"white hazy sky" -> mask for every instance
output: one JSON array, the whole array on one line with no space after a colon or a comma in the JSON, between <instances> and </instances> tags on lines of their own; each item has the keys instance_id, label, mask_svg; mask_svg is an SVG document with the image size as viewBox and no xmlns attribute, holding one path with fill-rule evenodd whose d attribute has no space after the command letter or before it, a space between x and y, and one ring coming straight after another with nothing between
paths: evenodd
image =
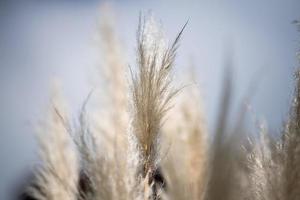
<instances>
[{"instance_id":1,"label":"white hazy sky","mask_svg":"<svg viewBox=\"0 0 300 200\"><path fill-rule=\"evenodd\" d=\"M201 89L210 126L212 127L217 110L222 76L227 55L231 55L235 73L234 78L237 99L241 98L250 84L258 74L262 77L255 97L250 103L256 116L265 118L271 128L278 129L287 113L293 86L292 73L297 65L296 54L300 39L295 27L291 21L300 18L300 0L254 0L250 1L230 0L187 0L183 1L169 0L155 0L151 1L141 0L117 0L112 2L115 9L119 33L129 58L134 58L135 38L135 33L140 11L152 10L155 15L163 24L167 36L172 39L189 18L189 24L185 31L179 50L176 69L180 71L192 61L197 68ZM9 193L13 185L32 165L36 159L35 146L32 133L37 120L42 118L48 99L50 80L54 77L60 78L63 83L65 93L72 107L78 107L90 89L89 84L93 69L97 64L97 48L94 41L96 33L100 1L19 1L0 1L0 88L1 92L0 105L0 131L1 137L0 144L0 199L10 199ZM128 59L129 64L134 64L134 59Z\"/></svg>"}]
</instances>

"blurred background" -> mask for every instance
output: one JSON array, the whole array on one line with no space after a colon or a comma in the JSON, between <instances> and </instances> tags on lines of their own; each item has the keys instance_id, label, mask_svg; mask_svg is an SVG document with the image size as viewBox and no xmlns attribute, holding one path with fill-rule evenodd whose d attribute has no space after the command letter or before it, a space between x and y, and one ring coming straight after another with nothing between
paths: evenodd
<instances>
[{"instance_id":1,"label":"blurred background","mask_svg":"<svg viewBox=\"0 0 300 200\"><path fill-rule=\"evenodd\" d=\"M141 0L116 0L111 2L117 24L116 28L123 44L124 52L128 59L128 65L134 65L135 59L135 39L139 13L152 10L156 18L161 20L167 37L172 40L187 20L190 20L184 33L176 62L175 70L178 75L191 65L195 66L199 79L198 84L203 98L209 129L213 130L218 108L224 73L224 67L228 61L233 68L234 96L234 102L239 103L247 93L248 88L255 84L255 94L249 103L253 115L266 121L270 129L279 131L287 113L293 90L293 73L298 64L296 56L300 39L296 27L292 22L300 18L300 0L255 0L249 1L227 0L155 0L151 1ZM95 70L99 62L99 48L96 40L100 14L101 0L70 1L64 0L51 0L33 1L1 0L0 5L0 130L0 199L11 199L12 194L34 165L37 160L36 143L34 139L35 127L39 120L43 119L49 98L50 83L53 78L58 78L62 83L64 92L72 112L76 112L91 89L91 84Z\"/></svg>"}]
</instances>

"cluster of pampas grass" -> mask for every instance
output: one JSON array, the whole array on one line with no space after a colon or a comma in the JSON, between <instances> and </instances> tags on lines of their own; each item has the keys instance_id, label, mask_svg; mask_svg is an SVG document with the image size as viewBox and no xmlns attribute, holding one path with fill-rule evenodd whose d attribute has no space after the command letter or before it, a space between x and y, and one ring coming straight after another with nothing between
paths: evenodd
<instances>
[{"instance_id":1,"label":"cluster of pampas grass","mask_svg":"<svg viewBox=\"0 0 300 200\"><path fill-rule=\"evenodd\" d=\"M172 72L178 46L186 25L178 33L173 42L169 44L165 38L160 24L150 15L140 17L137 33L136 67L127 68L122 48L110 17L106 14L101 23L99 32L102 50L102 63L100 70L105 80L107 99L105 105L101 104L97 109L87 109L91 98L101 101L101 96L97 98L94 89L87 97L75 122L69 120L58 86L54 88L48 117L40 126L38 137L41 164L37 169L34 181L26 191L33 199L62 200L140 200L164 199L169 200L225 200L244 199L267 200L300 200L300 71L295 76L297 80L294 99L290 113L283 127L282 133L279 137L267 131L266 126L261 126L258 139L245 140L243 122L245 110L243 105L238 115L236 124L230 126L228 121L231 102L233 80L229 69L225 74L224 85L220 106L220 111L215 133L209 135L199 89L196 84L179 89L172 82L173 76ZM128 86L126 79L128 73L130 77ZM188 81L194 82L194 77L190 77ZM108 8L103 8L106 13Z\"/></svg>"}]
</instances>

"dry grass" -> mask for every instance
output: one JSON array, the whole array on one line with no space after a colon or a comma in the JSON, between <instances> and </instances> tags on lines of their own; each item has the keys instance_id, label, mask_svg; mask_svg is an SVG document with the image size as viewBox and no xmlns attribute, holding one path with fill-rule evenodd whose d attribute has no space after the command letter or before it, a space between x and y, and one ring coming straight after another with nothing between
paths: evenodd
<instances>
[{"instance_id":1,"label":"dry grass","mask_svg":"<svg viewBox=\"0 0 300 200\"><path fill-rule=\"evenodd\" d=\"M75 122L70 121L56 89L52 96L49 117L42 125L39 131L40 156L42 164L38 169L34 184L29 187L30 194L37 199L62 200L117 200L147 199L190 200L230 200L239 199L270 200L293 200L300 199L300 136L300 74L296 73L296 85L295 94L290 113L284 125L281 137L275 137L262 123L258 138L253 137L249 144L245 143L245 129L243 125L245 110L242 105L235 125L229 122L232 101L233 83L232 73L229 69L225 74L217 123L214 134L209 133L207 126L199 88L194 85L178 90L172 82L174 63L178 46L186 23L175 38L174 42L169 45L160 26L152 16L140 16L137 33L136 68L130 68L131 81L128 87L126 80L126 60L112 21L107 6L102 11L102 19L99 32L102 51L101 55L103 62L99 70L105 82L105 87L99 86L100 90L105 89L108 101L103 103L93 90L87 97ZM100 105L96 108L87 106L92 98ZM195 81L189 78L188 82Z\"/></svg>"},{"instance_id":2,"label":"dry grass","mask_svg":"<svg viewBox=\"0 0 300 200\"><path fill-rule=\"evenodd\" d=\"M51 98L51 104L49 109L48 118L41 126L38 132L42 133L38 136L40 148L40 157L42 161L42 165L38 170L36 177L36 182L33 187L28 188L32 194L32 195L38 199L43 199L52 200L61 199L72 200L77 199L78 192L77 191L77 186L79 171L76 152L72 146L72 140L69 134L66 123L67 123L67 116L60 92L58 86L55 86Z\"/></svg>"},{"instance_id":3,"label":"dry grass","mask_svg":"<svg viewBox=\"0 0 300 200\"><path fill-rule=\"evenodd\" d=\"M190 69L190 75L187 82L193 82L193 84L189 85L184 89L180 93L176 98L176 105L171 110L163 131L165 135L163 139L164 150L165 154L162 163L162 171L166 179L166 185L167 189L165 195L166 199L192 199L202 199L204 192L207 178L206 174L207 160L207 128L206 126L203 108L198 88L193 77L193 71Z\"/></svg>"},{"instance_id":4,"label":"dry grass","mask_svg":"<svg viewBox=\"0 0 300 200\"><path fill-rule=\"evenodd\" d=\"M257 144L254 144L254 150L249 155L249 165L251 173L250 178L250 183L252 191L249 195L254 199L279 199L277 200L285 199L294 200L300 198L299 187L300 181L299 170L300 162L299 151L300 147L299 132L299 125L300 119L299 110L300 106L299 102L300 98L300 92L299 69L295 74L296 80L296 84L293 101L291 108L289 117L287 121L284 125L281 137L278 139L273 135L264 129L261 132L261 138Z\"/></svg>"},{"instance_id":5,"label":"dry grass","mask_svg":"<svg viewBox=\"0 0 300 200\"><path fill-rule=\"evenodd\" d=\"M169 47L163 47L163 43L156 43L162 39L152 33L147 29L157 28L153 21L140 17L137 39L137 58L138 66L137 73L132 75L133 82L132 87L132 133L136 139L138 150L142 160L140 172L144 178L147 174L151 185L151 183L159 161L159 151L158 149L162 122L166 113L170 108L170 102L178 91L171 88L171 81L170 72L172 69L179 40L183 30L179 33L173 44Z\"/></svg>"}]
</instances>

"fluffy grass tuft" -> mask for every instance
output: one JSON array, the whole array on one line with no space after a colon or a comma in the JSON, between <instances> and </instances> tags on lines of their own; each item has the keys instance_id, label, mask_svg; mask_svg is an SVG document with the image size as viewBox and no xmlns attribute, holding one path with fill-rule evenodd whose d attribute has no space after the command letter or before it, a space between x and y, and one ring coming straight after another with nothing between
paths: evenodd
<instances>
[{"instance_id":1,"label":"fluffy grass tuft","mask_svg":"<svg viewBox=\"0 0 300 200\"><path fill-rule=\"evenodd\" d=\"M54 89L47 119L40 126L38 137L41 164L37 169L34 183L30 185L28 191L33 198L44 200L162 200L233 200L237 199L270 200L300 200L300 71L295 74L296 82L294 96L290 111L279 137L268 131L265 124L260 123L259 137L252 136L247 144L244 133L248 132L244 126L245 110L242 106L235 124L230 123L233 86L232 70L228 70L225 74L218 119L213 135L207 127L199 88L193 84L180 90L176 89L173 82L173 70L177 51L186 23L179 32L172 43L167 42L160 24L150 15L140 16L137 32L136 67L128 69L131 76L129 87L126 81L126 63L125 54L110 16L106 14L109 8L105 6L102 10L102 19L99 32L102 51L101 57L103 62L99 69L104 84L99 86L88 95L75 121L69 119L58 88ZM96 90L106 91L105 98L98 94ZM99 105L95 107L88 104L94 100Z\"/></svg>"}]
</instances>

